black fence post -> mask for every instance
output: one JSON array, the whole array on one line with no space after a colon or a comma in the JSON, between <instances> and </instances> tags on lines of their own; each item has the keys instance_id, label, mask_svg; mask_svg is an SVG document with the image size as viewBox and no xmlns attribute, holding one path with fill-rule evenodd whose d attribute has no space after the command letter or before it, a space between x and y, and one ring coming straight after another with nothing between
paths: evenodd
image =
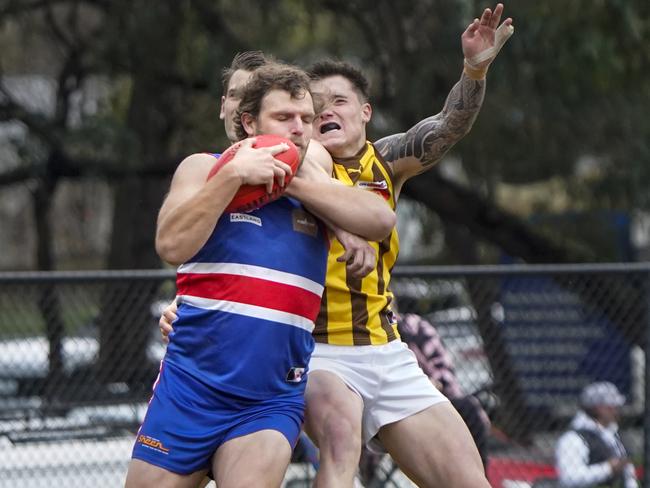
<instances>
[{"instance_id":1,"label":"black fence post","mask_svg":"<svg viewBox=\"0 0 650 488\"><path fill-rule=\"evenodd\" d=\"M643 477L642 486L645 488L650 488L650 409L648 408L650 405L650 341L650 273L646 272L644 276L645 304L645 318L644 355L645 360L644 371L644 402L643 443L644 447L643 462Z\"/></svg>"}]
</instances>

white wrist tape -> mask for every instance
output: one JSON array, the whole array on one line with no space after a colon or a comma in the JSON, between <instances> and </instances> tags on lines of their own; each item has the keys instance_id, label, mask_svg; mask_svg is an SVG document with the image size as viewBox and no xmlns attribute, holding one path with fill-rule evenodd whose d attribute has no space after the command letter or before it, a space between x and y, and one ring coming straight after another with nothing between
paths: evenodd
<instances>
[{"instance_id":1,"label":"white wrist tape","mask_svg":"<svg viewBox=\"0 0 650 488\"><path fill-rule=\"evenodd\" d=\"M495 31L495 45L464 61L472 68L477 68L478 65L488 60L493 60L501 49L505 43L514 32L514 26L503 24Z\"/></svg>"}]
</instances>

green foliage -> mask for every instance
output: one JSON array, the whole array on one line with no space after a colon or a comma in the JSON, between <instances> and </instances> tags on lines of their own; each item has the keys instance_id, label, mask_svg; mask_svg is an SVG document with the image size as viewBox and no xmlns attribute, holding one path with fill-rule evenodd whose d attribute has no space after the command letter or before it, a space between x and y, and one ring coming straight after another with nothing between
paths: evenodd
<instances>
[{"instance_id":1,"label":"green foliage","mask_svg":"<svg viewBox=\"0 0 650 488\"><path fill-rule=\"evenodd\" d=\"M306 65L322 56L347 58L359 64L370 75L375 113L370 138L402 131L424 117L438 112L462 70L461 32L489 3L464 0L413 0L405 3L388 0L190 0L159 2L151 0L116 0L109 2L17 2L0 13L0 39L3 45L2 73L51 75L57 84L57 109L44 128L23 117L30 136L19 143L24 165L43 173L49 151L55 150L82 174L98 175L151 165L153 160L177 159L196 151L216 151L227 145L219 119L220 73L238 51L260 49L283 60ZM504 12L515 19L516 32L490 69L485 105L472 131L453 151L461 158L473 186L490 188L502 182L527 183L562 177L580 208L650 209L650 122L645 110L650 104L650 3L645 0L550 0L542 2L510 2ZM76 89L94 78L110 87L96 113L85 115L77 126L70 122L69 108ZM586 155L601 162L596 174L585 180L575 179L576 162ZM0 97L0 120L12 119L13 109Z\"/></svg>"},{"instance_id":2,"label":"green foliage","mask_svg":"<svg viewBox=\"0 0 650 488\"><path fill-rule=\"evenodd\" d=\"M593 155L608 161L601 182L606 187L610 176L622 171L644 177L647 185L648 173L640 168L647 166L649 120L639 114L640 107L649 106L650 90L647 80L650 63L650 21L647 1L576 1L568 2L552 1L547 2L518 2L509 7L517 28L516 34L500 56L490 74L490 88L484 111L469 139L473 142L479 139L497 142L486 147L489 160L501 158L506 154L511 164L504 167L503 180L516 182L533 181L559 175L567 177L573 174L578 156ZM644 205L644 193L629 193L625 206Z\"/></svg>"}]
</instances>

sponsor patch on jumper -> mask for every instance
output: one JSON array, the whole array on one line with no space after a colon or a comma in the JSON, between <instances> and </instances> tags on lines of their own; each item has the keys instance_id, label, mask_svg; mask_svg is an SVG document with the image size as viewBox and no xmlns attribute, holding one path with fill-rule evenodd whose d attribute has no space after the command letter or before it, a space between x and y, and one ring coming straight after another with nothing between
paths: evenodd
<instances>
[{"instance_id":1,"label":"sponsor patch on jumper","mask_svg":"<svg viewBox=\"0 0 650 488\"><path fill-rule=\"evenodd\" d=\"M261 218L249 214L239 213L230 213L230 222L241 222L250 223L262 227L262 222Z\"/></svg>"},{"instance_id":2,"label":"sponsor patch on jumper","mask_svg":"<svg viewBox=\"0 0 650 488\"><path fill-rule=\"evenodd\" d=\"M378 182L374 181L370 182L365 181L361 181L357 182L357 186L360 188L371 190L388 190L388 186L387 181L383 180Z\"/></svg>"},{"instance_id":3,"label":"sponsor patch on jumper","mask_svg":"<svg viewBox=\"0 0 650 488\"><path fill-rule=\"evenodd\" d=\"M371 191L381 196L386 200L390 200L390 191L388 187L388 183L384 180L377 182L373 181L371 182L361 181L356 183L357 187L363 189Z\"/></svg>"},{"instance_id":4,"label":"sponsor patch on jumper","mask_svg":"<svg viewBox=\"0 0 650 488\"><path fill-rule=\"evenodd\" d=\"M301 382L305 371L305 368L297 367L293 367L288 371L286 379L287 382L296 383L297 383Z\"/></svg>"},{"instance_id":5,"label":"sponsor patch on jumper","mask_svg":"<svg viewBox=\"0 0 650 488\"><path fill-rule=\"evenodd\" d=\"M318 225L316 219L312 215L305 211L301 209L293 209L292 214L293 230L299 232L309 235L313 237L316 237L318 233Z\"/></svg>"}]
</instances>

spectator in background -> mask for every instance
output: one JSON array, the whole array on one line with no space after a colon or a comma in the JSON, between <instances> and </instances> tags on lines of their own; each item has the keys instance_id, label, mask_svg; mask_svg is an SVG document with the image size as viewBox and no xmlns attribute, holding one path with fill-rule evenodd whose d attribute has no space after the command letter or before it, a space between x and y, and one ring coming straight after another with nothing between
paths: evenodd
<instances>
[{"instance_id":1,"label":"spectator in background","mask_svg":"<svg viewBox=\"0 0 650 488\"><path fill-rule=\"evenodd\" d=\"M569 429L558 440L555 453L555 462L560 486L574 488L607 487L638 488L638 484L633 466L618 433L618 420L620 407L625 403L625 399L614 384L607 382L596 382L584 387L579 400L580 408L572 420Z\"/></svg>"}]
</instances>

